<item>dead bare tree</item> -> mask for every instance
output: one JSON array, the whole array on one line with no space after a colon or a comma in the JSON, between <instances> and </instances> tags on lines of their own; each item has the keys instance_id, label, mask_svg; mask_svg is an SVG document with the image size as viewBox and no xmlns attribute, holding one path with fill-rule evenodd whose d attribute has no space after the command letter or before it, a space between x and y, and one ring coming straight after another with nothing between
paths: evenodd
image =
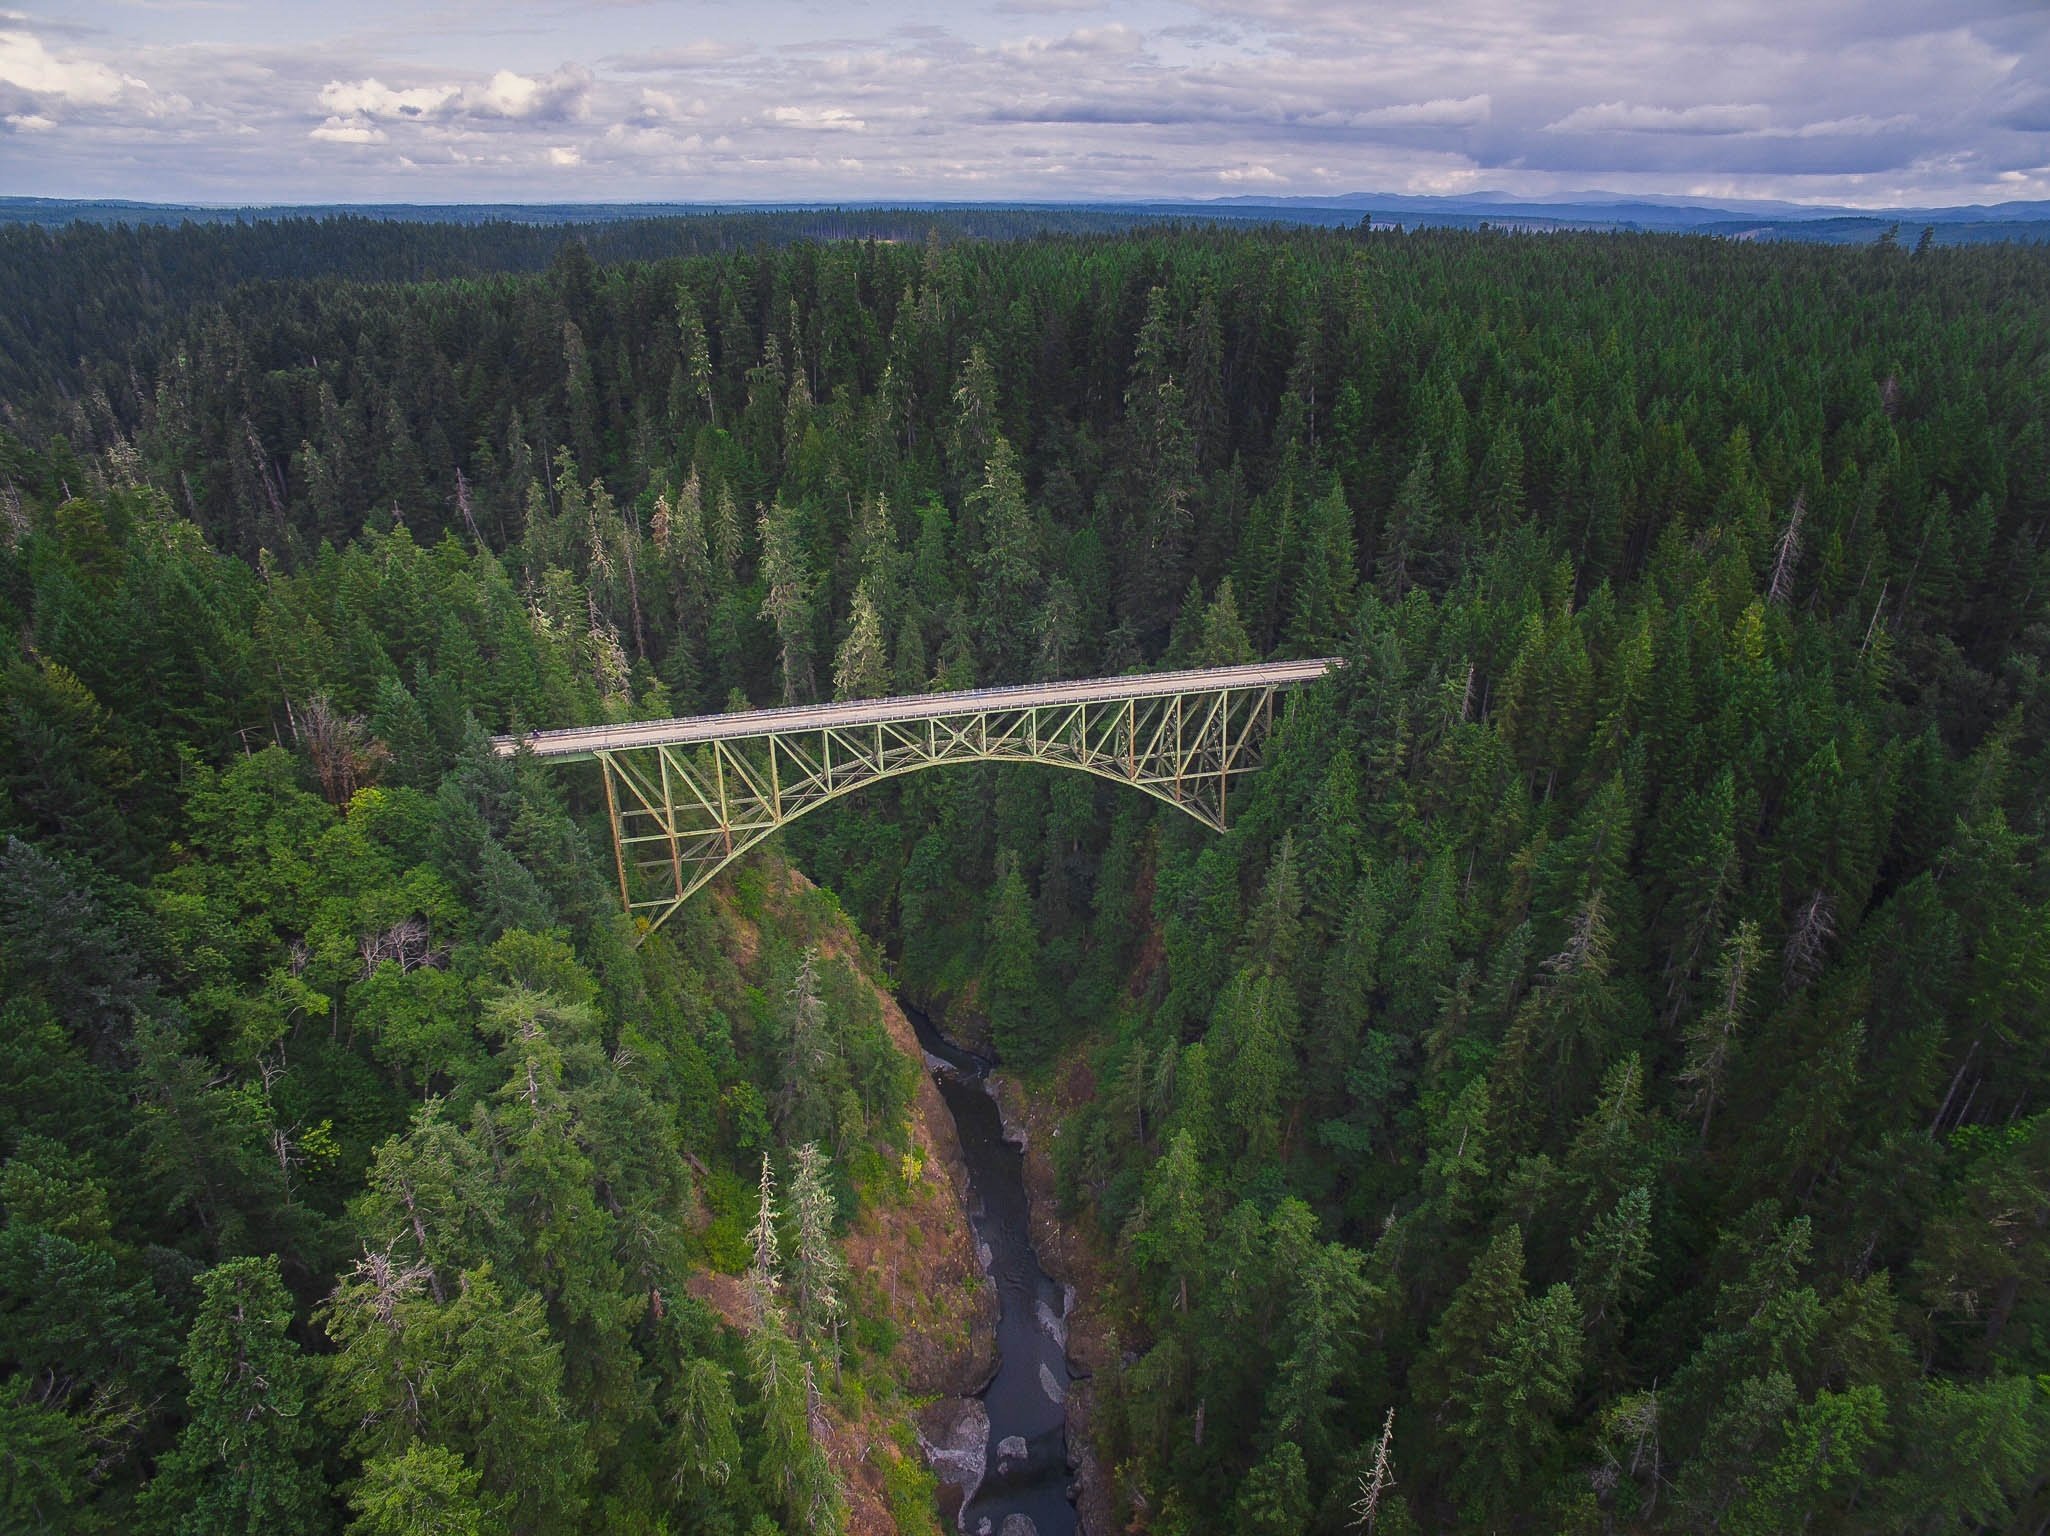
<instances>
[{"instance_id":1,"label":"dead bare tree","mask_svg":"<svg viewBox=\"0 0 2050 1536\"><path fill-rule=\"evenodd\" d=\"M1790 994L1809 984L1820 974L1825 951L1835 932L1833 903L1825 890L1818 888L1801 906L1795 917L1786 942L1783 969L1783 990Z\"/></svg>"},{"instance_id":2,"label":"dead bare tree","mask_svg":"<svg viewBox=\"0 0 2050 1536\"><path fill-rule=\"evenodd\" d=\"M1371 1536L1377 1523L1380 1504L1387 1491L1395 1484L1390 1458L1395 1413L1392 1405L1387 1411L1382 1432L1371 1468L1360 1480L1361 1497L1352 1505L1355 1527L1366 1531Z\"/></svg>"},{"instance_id":3,"label":"dead bare tree","mask_svg":"<svg viewBox=\"0 0 2050 1536\"><path fill-rule=\"evenodd\" d=\"M381 1323L394 1331L398 1330L396 1315L399 1306L422 1290L432 1274L432 1266L423 1260L407 1264L398 1263L390 1249L379 1251L366 1248L363 1257L352 1265L351 1278L365 1285L369 1292L367 1299L370 1309Z\"/></svg>"},{"instance_id":4,"label":"dead bare tree","mask_svg":"<svg viewBox=\"0 0 2050 1536\"><path fill-rule=\"evenodd\" d=\"M388 754L384 746L372 738L362 717L344 715L335 710L326 694L317 694L290 717L297 741L308 753L330 805L344 806L357 791L371 780L378 765Z\"/></svg>"},{"instance_id":5,"label":"dead bare tree","mask_svg":"<svg viewBox=\"0 0 2050 1536\"><path fill-rule=\"evenodd\" d=\"M1796 494L1787 523L1777 543L1774 568L1768 592L1768 602L1783 606L1791 594L1793 573L1800 556L1800 529L1805 513L1805 493Z\"/></svg>"},{"instance_id":6,"label":"dead bare tree","mask_svg":"<svg viewBox=\"0 0 2050 1536\"><path fill-rule=\"evenodd\" d=\"M448 950L434 946L430 925L420 914L413 914L380 931L362 935L359 939L359 950L366 978L385 962L395 963L403 974L424 967L443 970L448 962Z\"/></svg>"},{"instance_id":7,"label":"dead bare tree","mask_svg":"<svg viewBox=\"0 0 2050 1536\"><path fill-rule=\"evenodd\" d=\"M455 499L459 513L473 541L480 549L484 547L484 542L479 531L473 512L469 487L460 464L455 471L456 486Z\"/></svg>"}]
</instances>

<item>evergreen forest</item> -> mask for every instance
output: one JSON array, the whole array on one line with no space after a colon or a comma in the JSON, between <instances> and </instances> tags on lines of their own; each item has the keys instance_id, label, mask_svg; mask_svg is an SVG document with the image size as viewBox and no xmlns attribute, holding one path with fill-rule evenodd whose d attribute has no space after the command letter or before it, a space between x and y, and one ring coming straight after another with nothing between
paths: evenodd
<instances>
[{"instance_id":1,"label":"evergreen forest","mask_svg":"<svg viewBox=\"0 0 2050 1536\"><path fill-rule=\"evenodd\" d=\"M1058 1217L1095 1256L1092 1441L1121 1527L1154 1532L2043 1533L2050 1504L2050 250L2016 245L1828 247L1647 235L1082 226L1051 219L860 213L546 228L323 221L0 232L0 1530L377 1536L837 1532L854 1520L823 1429L917 1394L891 1375L893 1332L837 1240L922 1177L907 1127L921 1066L881 1025L873 977L993 1048L1050 1120ZM1346 664L1289 700L1222 836L1124 789L1048 768L957 767L882 784L794 826L644 941L621 912L596 772L495 756L492 732L1327 654ZM873 1450L899 1531L938 1532L931 1478L906 1434ZM746 1294L739 1326L705 1299L715 1278Z\"/></svg>"}]
</instances>

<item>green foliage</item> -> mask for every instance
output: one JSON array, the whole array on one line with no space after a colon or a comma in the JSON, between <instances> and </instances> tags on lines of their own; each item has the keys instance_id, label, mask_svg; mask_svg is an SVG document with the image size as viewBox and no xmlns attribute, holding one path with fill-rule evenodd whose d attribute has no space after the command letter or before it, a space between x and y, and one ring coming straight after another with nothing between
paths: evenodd
<instances>
[{"instance_id":1,"label":"green foliage","mask_svg":"<svg viewBox=\"0 0 2050 1536\"><path fill-rule=\"evenodd\" d=\"M363 1475L349 1495L349 1505L355 1516L347 1528L349 1536L488 1536L507 1528L488 1514L480 1495L480 1475L466 1466L461 1456L445 1448L415 1443L400 1454L372 1458L365 1463Z\"/></svg>"},{"instance_id":2,"label":"green foliage","mask_svg":"<svg viewBox=\"0 0 2050 1536\"><path fill-rule=\"evenodd\" d=\"M687 1298L692 1266L744 1270L759 1160L815 1143L818 1212L883 1192L916 1078L825 931L839 919L755 862L633 949L595 784L495 757L488 731L1314 652L1349 665L1290 703L1220 837L1083 777L1003 767L873 785L784 836L939 1013L986 1022L1007 1061L1086 1097L1053 1141L1064 1196L1119 1254L1107 1305L1132 1312L1106 1432L1163 1529L1338 1528L1392 1405L1399 1486L1381 1529L2033 1529L2043 1521L2050 1133L2042 1021L2049 985L2045 253L2015 245L1893 259L1771 242L1206 230L964 246L1068 216L854 212L589 231L334 224L11 237L0 502L0 1203L0 1519L33 1529L278 1525L386 1530L825 1528L838 1513L808 1420L823 1313L737 1341ZM276 1369L265 1393L217 1365L243 1347Z\"/></svg>"},{"instance_id":3,"label":"green foliage","mask_svg":"<svg viewBox=\"0 0 2050 1536\"><path fill-rule=\"evenodd\" d=\"M233 1258L200 1277L200 1307L181 1356L189 1417L173 1450L161 1460L142 1504L145 1523L159 1529L193 1534L225 1530L319 1530L327 1527L326 1486L307 1453L316 1442L309 1411L312 1370L285 1332L294 1312L274 1258Z\"/></svg>"}]
</instances>

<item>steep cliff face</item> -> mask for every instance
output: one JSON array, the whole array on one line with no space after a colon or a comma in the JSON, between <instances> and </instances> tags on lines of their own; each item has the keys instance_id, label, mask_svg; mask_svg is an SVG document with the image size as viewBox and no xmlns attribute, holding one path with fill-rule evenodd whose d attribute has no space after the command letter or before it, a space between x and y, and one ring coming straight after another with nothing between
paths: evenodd
<instances>
[{"instance_id":1,"label":"steep cliff face","mask_svg":"<svg viewBox=\"0 0 2050 1536\"><path fill-rule=\"evenodd\" d=\"M917 1441L940 1482L940 1510L951 1521L982 1478L988 1423L974 1394L994 1371L997 1299L980 1263L968 1216L968 1178L953 1119L943 1104L908 1020L887 989L878 984L885 1022L900 1049L922 1064L910 1123L914 1153L926 1170L914 1197L900 1204L869 1209L845 1246L851 1274L865 1276L872 1306L898 1330L890 1367L905 1394L932 1399L917 1415Z\"/></svg>"},{"instance_id":2,"label":"steep cliff face","mask_svg":"<svg viewBox=\"0 0 2050 1536\"><path fill-rule=\"evenodd\" d=\"M889 1149L902 1177L871 1193L843 1239L849 1311L867 1340L889 1340L887 1351L861 1359L850 1349L847 1369L860 1374L861 1390L825 1394L815 1427L846 1493L851 1536L907 1536L934 1531L939 1513L950 1517L980 1478L983 1436L974 1428L979 1405L971 1396L994 1370L996 1299L979 1263L968 1215L967 1174L952 1121L925 1066L913 1029L851 921L836 912L821 920L812 882L768 853L758 856L763 897L759 926L719 892L726 952L745 981L760 985L761 925L775 925L803 905L809 938L824 957L845 960L874 992L892 1043L919 1068L903 1149ZM696 1275L691 1288L736 1329L746 1325L745 1301L738 1277L709 1271ZM930 1433L954 1452L930 1461L942 1484L936 1513L922 1462Z\"/></svg>"},{"instance_id":3,"label":"steep cliff face","mask_svg":"<svg viewBox=\"0 0 2050 1536\"><path fill-rule=\"evenodd\" d=\"M979 1263L967 1213L968 1179L952 1118L942 1102L912 1028L885 981L865 956L850 922L820 945L825 953L850 960L874 988L891 1038L906 1057L921 1064L911 1117L912 1159L924 1170L908 1200L867 1208L845 1246L850 1273L878 1305L873 1310L896 1328L899 1341L890 1361L903 1390L914 1397L960 1395L976 1390L993 1369L996 1302ZM793 869L790 880L810 884Z\"/></svg>"}]
</instances>

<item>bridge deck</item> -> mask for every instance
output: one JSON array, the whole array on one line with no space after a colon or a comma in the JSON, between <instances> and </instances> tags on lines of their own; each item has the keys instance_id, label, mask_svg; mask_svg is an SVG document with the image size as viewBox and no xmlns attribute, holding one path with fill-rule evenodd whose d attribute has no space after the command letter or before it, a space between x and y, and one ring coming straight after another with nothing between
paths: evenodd
<instances>
[{"instance_id":1,"label":"bridge deck","mask_svg":"<svg viewBox=\"0 0 2050 1536\"><path fill-rule=\"evenodd\" d=\"M985 711L1094 703L1241 688L1283 686L1314 680L1338 664L1334 657L1230 667L1138 674L1077 681L947 692L610 725L531 732L523 736L495 736L493 745L501 756L512 756L524 745L540 758L565 759L627 749L763 736L784 732L847 727Z\"/></svg>"}]
</instances>

